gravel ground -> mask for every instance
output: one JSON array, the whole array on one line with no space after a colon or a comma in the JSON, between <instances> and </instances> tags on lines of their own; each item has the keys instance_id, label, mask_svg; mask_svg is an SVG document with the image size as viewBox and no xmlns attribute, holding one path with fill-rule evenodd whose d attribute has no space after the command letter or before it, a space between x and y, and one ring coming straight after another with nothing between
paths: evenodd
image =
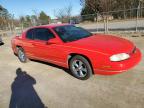
<instances>
[{"instance_id":1,"label":"gravel ground","mask_svg":"<svg viewBox=\"0 0 144 108\"><path fill-rule=\"evenodd\" d=\"M34 61L30 61L25 64L20 63L16 56L13 55L10 44L10 37L4 37L3 39L6 45L0 46L0 108L8 108L10 105L10 108L41 108L40 106L44 105L45 107L52 108L144 108L144 60L142 60L140 64L135 67L127 72L121 74L110 76L96 75L89 79L90 80L83 81L76 79L72 76L62 69L55 66ZM141 50L144 54L144 37L129 37L128 39L134 42ZM24 74L17 68L22 68L20 69L28 74ZM20 102L23 106L19 106ZM35 104L38 107L34 107ZM18 74L16 74L16 70Z\"/></svg>"}]
</instances>

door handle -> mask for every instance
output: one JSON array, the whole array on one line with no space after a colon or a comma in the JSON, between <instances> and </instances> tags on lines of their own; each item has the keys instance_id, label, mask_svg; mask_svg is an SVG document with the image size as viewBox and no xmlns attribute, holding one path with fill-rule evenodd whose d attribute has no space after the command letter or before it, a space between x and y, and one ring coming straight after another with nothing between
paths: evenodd
<instances>
[{"instance_id":1,"label":"door handle","mask_svg":"<svg viewBox=\"0 0 144 108\"><path fill-rule=\"evenodd\" d=\"M32 45L36 46L35 42L34 44L33 42Z\"/></svg>"}]
</instances>

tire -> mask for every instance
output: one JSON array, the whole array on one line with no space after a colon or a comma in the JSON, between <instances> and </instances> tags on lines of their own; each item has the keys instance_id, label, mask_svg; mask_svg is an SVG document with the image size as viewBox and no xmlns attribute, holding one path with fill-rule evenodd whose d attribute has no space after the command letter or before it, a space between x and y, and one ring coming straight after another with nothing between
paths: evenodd
<instances>
[{"instance_id":1,"label":"tire","mask_svg":"<svg viewBox=\"0 0 144 108\"><path fill-rule=\"evenodd\" d=\"M69 65L70 70L73 76L81 80L85 80L89 79L92 75L92 68L90 64L87 59L82 56L77 55L75 56L70 60Z\"/></svg>"},{"instance_id":2,"label":"tire","mask_svg":"<svg viewBox=\"0 0 144 108\"><path fill-rule=\"evenodd\" d=\"M19 47L17 49L17 55L19 59L22 63L26 63L28 60L27 56L26 55L23 48Z\"/></svg>"}]
</instances>

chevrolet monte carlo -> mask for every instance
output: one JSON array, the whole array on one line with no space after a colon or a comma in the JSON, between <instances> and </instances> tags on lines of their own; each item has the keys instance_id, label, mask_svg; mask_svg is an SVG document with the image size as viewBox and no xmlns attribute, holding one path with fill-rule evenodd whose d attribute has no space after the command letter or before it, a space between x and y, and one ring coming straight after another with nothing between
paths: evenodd
<instances>
[{"instance_id":1,"label":"chevrolet monte carlo","mask_svg":"<svg viewBox=\"0 0 144 108\"><path fill-rule=\"evenodd\" d=\"M51 63L69 69L73 76L79 79L84 80L88 79L88 78L94 74L110 75L115 74L121 73L128 70L133 67L140 62L141 58L141 53L139 49L131 42L128 40L118 37L109 35L99 34L93 34L82 28L67 24L57 24L53 25L48 25L33 27L23 32L21 36L17 36L13 38L11 42L12 44L12 48L14 52L18 57L21 62L26 63L28 59L30 59L42 61Z\"/></svg>"}]
</instances>

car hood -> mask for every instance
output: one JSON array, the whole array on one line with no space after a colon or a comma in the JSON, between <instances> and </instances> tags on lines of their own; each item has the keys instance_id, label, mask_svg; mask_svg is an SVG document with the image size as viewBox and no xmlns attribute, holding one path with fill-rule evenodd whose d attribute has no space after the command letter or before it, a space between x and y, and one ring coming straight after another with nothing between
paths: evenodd
<instances>
[{"instance_id":1,"label":"car hood","mask_svg":"<svg viewBox=\"0 0 144 108\"><path fill-rule=\"evenodd\" d=\"M106 54L111 54L126 53L130 53L134 48L135 47L133 43L128 40L118 37L110 35L105 35L99 34L95 35L85 38L75 41L67 43L72 47L75 47L87 50L94 51Z\"/></svg>"}]
</instances>

